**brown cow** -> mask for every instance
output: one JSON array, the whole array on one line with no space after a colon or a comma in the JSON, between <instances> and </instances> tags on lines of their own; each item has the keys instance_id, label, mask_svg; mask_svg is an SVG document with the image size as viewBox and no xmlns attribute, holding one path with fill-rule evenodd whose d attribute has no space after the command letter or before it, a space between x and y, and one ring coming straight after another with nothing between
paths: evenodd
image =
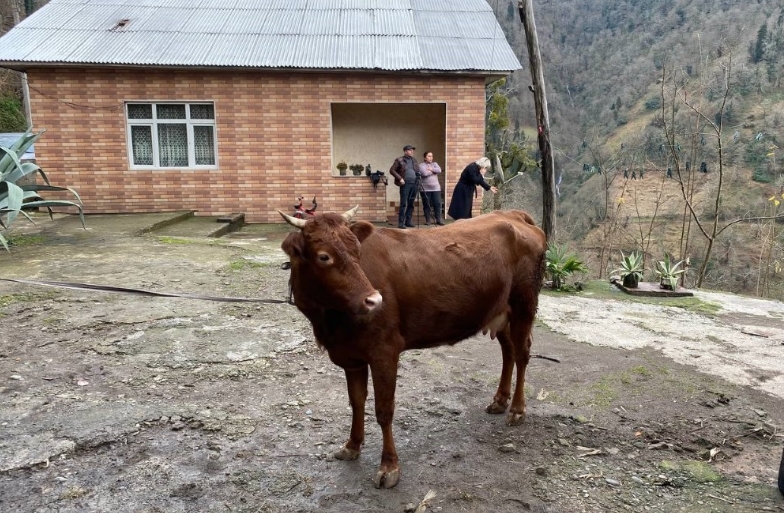
<instances>
[{"instance_id":1,"label":"brown cow","mask_svg":"<svg viewBox=\"0 0 784 513\"><path fill-rule=\"evenodd\" d=\"M491 404L485 409L489 413L505 413L511 397L507 424L520 424L525 416L524 377L530 355L531 335L543 273L543 262L546 249L545 235L524 211L499 211L429 230L376 229L368 222L349 223L358 207L342 215L326 213L304 221L279 212L287 222L301 230L288 235L281 246L291 260L291 283L295 304L311 322L317 343L326 349L332 362L344 369L353 415L350 436L344 447L334 455L340 460L358 459L364 439L364 415L369 370L374 383L376 416L384 437L380 468L374 480L376 487L392 488L399 480L399 466L392 431L397 370L400 352L457 343L481 331L500 341L503 359L499 386ZM511 382L515 363L517 367L516 387L511 394Z\"/></svg>"}]
</instances>

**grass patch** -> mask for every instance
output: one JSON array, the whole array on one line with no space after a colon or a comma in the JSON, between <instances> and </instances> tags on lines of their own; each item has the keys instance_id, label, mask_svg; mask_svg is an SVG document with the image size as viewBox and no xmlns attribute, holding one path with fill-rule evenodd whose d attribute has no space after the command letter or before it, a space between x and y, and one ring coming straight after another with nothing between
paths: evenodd
<instances>
[{"instance_id":1,"label":"grass patch","mask_svg":"<svg viewBox=\"0 0 784 513\"><path fill-rule=\"evenodd\" d=\"M27 235L21 234L8 237L7 241L8 241L9 246L13 246L20 247L25 246L40 245L45 242L45 237L41 235L37 234L31 234Z\"/></svg>"},{"instance_id":2,"label":"grass patch","mask_svg":"<svg viewBox=\"0 0 784 513\"><path fill-rule=\"evenodd\" d=\"M49 292L36 294L32 293L20 294L13 294L0 296L0 308L3 308L15 303L21 303L39 301L51 299L57 297L57 293L53 291Z\"/></svg>"},{"instance_id":3,"label":"grass patch","mask_svg":"<svg viewBox=\"0 0 784 513\"><path fill-rule=\"evenodd\" d=\"M619 381L625 385L630 385L637 382L637 381L644 380L652 376L652 372L648 369L643 366L638 366L626 371L622 372L619 376Z\"/></svg>"},{"instance_id":4,"label":"grass patch","mask_svg":"<svg viewBox=\"0 0 784 513\"><path fill-rule=\"evenodd\" d=\"M165 236L159 236L158 239L159 242L164 244L183 245L193 244L193 241L184 238Z\"/></svg>"},{"instance_id":5,"label":"grass patch","mask_svg":"<svg viewBox=\"0 0 784 513\"><path fill-rule=\"evenodd\" d=\"M618 396L618 392L614 384L615 379L608 377L603 377L601 380L591 386L591 389L594 394L593 402L598 406L605 407L609 406Z\"/></svg>"},{"instance_id":6,"label":"grass patch","mask_svg":"<svg viewBox=\"0 0 784 513\"><path fill-rule=\"evenodd\" d=\"M273 264L268 264L245 259L241 259L230 262L228 266L228 270L234 272L241 271L247 269L254 269L270 267Z\"/></svg>"},{"instance_id":7,"label":"grass patch","mask_svg":"<svg viewBox=\"0 0 784 513\"><path fill-rule=\"evenodd\" d=\"M583 392L578 392L581 396L579 400L580 405L584 406L592 404L598 407L606 408L616 401L622 391L629 396L638 395L642 396L648 393L651 386L651 380L661 376L667 375L669 371L665 368L655 365L651 366L639 365L609 374L604 375Z\"/></svg>"},{"instance_id":8,"label":"grass patch","mask_svg":"<svg viewBox=\"0 0 784 513\"><path fill-rule=\"evenodd\" d=\"M717 483L723 479L721 475L711 466L707 462L694 460L686 460L682 462L677 462L669 460L663 460L659 465L663 470L681 473L687 476L692 480L698 483Z\"/></svg>"},{"instance_id":9,"label":"grass patch","mask_svg":"<svg viewBox=\"0 0 784 513\"><path fill-rule=\"evenodd\" d=\"M633 374L641 375L642 376L649 377L653 374L652 373L647 367L643 366L637 366L630 369Z\"/></svg>"}]
</instances>

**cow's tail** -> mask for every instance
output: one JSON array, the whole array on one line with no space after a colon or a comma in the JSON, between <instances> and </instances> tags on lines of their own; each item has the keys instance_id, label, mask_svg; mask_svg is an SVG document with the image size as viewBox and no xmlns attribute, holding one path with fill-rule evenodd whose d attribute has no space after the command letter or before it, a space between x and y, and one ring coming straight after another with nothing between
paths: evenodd
<instances>
[{"instance_id":1,"label":"cow's tail","mask_svg":"<svg viewBox=\"0 0 784 513\"><path fill-rule=\"evenodd\" d=\"M539 253L539 261L537 267L538 272L535 278L539 286L539 291L543 287L545 279L546 269L546 250Z\"/></svg>"}]
</instances>

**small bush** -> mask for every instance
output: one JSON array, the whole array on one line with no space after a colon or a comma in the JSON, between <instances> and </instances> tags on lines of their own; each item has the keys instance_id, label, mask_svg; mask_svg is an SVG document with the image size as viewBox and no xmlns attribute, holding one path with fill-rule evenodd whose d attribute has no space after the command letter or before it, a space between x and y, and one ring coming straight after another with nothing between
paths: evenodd
<instances>
[{"instance_id":1,"label":"small bush","mask_svg":"<svg viewBox=\"0 0 784 513\"><path fill-rule=\"evenodd\" d=\"M549 244L547 249L545 258L546 262L546 271L552 281L552 289L559 290L563 289L565 279L577 272L585 274L588 270L584 263L575 256L569 252L567 246L559 246L555 244Z\"/></svg>"},{"instance_id":2,"label":"small bush","mask_svg":"<svg viewBox=\"0 0 784 513\"><path fill-rule=\"evenodd\" d=\"M760 168L756 168L753 173L752 180L759 183L771 183L773 180L769 173L764 169Z\"/></svg>"},{"instance_id":3,"label":"small bush","mask_svg":"<svg viewBox=\"0 0 784 513\"><path fill-rule=\"evenodd\" d=\"M24 132L27 127L27 122L25 118L23 106L21 101L15 97L6 93L0 97L0 132Z\"/></svg>"},{"instance_id":4,"label":"small bush","mask_svg":"<svg viewBox=\"0 0 784 513\"><path fill-rule=\"evenodd\" d=\"M648 110L658 110L661 106L661 99L659 96L655 96L645 101L645 108Z\"/></svg>"}]
</instances>

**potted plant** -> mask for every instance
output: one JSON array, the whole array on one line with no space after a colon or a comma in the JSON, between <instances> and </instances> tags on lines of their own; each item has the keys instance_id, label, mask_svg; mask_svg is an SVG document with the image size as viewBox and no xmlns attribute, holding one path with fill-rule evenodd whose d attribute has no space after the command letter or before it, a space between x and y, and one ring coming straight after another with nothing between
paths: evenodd
<instances>
[{"instance_id":1,"label":"potted plant","mask_svg":"<svg viewBox=\"0 0 784 513\"><path fill-rule=\"evenodd\" d=\"M643 261L642 254L634 251L627 255L621 252L622 258L619 268L614 270L613 273L618 273L621 277L623 286L627 288L637 288L643 276Z\"/></svg>"},{"instance_id":2,"label":"potted plant","mask_svg":"<svg viewBox=\"0 0 784 513\"><path fill-rule=\"evenodd\" d=\"M348 167L352 170L354 176L360 176L364 170L364 166L361 164L354 164Z\"/></svg>"},{"instance_id":3,"label":"potted plant","mask_svg":"<svg viewBox=\"0 0 784 513\"><path fill-rule=\"evenodd\" d=\"M347 163L344 161L340 161L336 166L339 171L340 176L344 176L346 175L346 171L348 167Z\"/></svg>"},{"instance_id":4,"label":"potted plant","mask_svg":"<svg viewBox=\"0 0 784 513\"><path fill-rule=\"evenodd\" d=\"M660 279L660 287L663 289L676 290L678 286L678 281L682 274L686 272L686 269L681 269L679 268L683 262L682 260L673 264L672 260L669 253L666 253L663 261L658 261L655 271Z\"/></svg>"},{"instance_id":5,"label":"potted plant","mask_svg":"<svg viewBox=\"0 0 784 513\"><path fill-rule=\"evenodd\" d=\"M584 273L588 270L584 263L575 256L569 252L567 247L551 243L546 251L545 258L546 271L552 281L552 288L559 291L563 286L565 278L572 275L577 272Z\"/></svg>"}]
</instances>

